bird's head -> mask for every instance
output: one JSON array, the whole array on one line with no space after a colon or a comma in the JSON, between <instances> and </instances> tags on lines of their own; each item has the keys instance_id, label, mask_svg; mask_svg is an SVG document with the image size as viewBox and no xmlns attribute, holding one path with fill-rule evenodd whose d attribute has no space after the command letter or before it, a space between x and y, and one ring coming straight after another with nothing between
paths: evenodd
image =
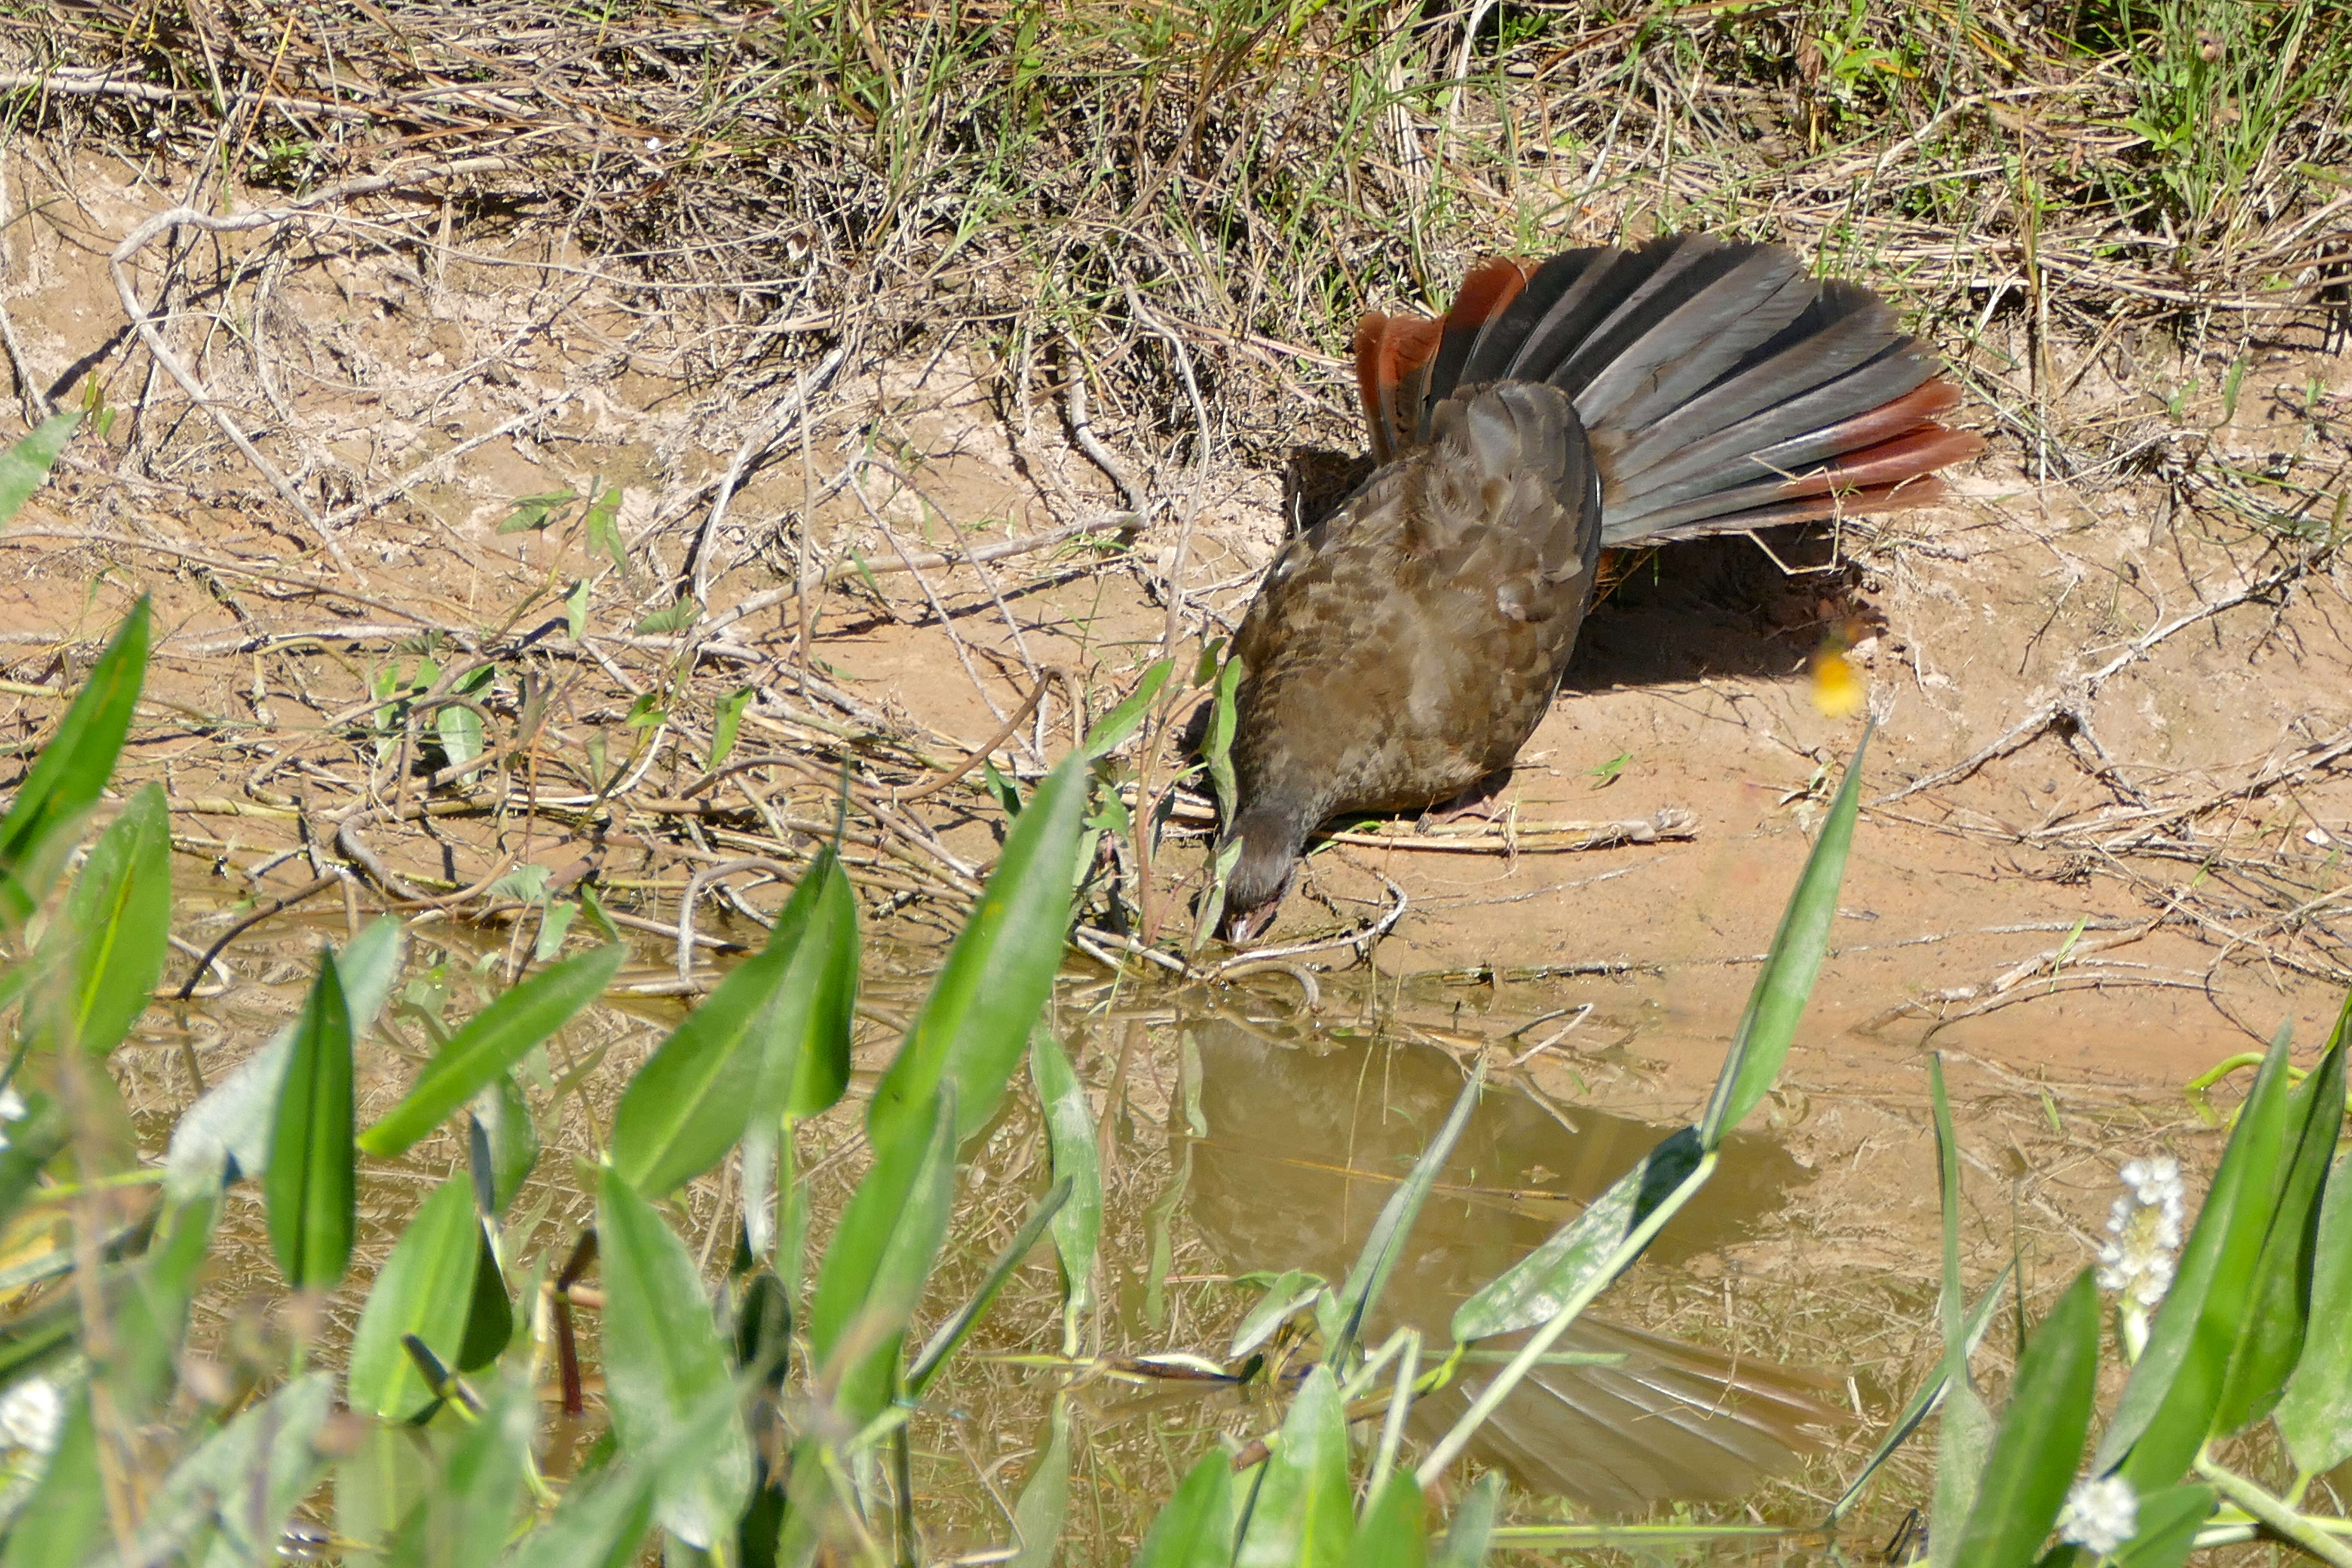
<instances>
[{"instance_id":1,"label":"bird's head","mask_svg":"<svg viewBox=\"0 0 2352 1568\"><path fill-rule=\"evenodd\" d=\"M1226 877L1223 922L1227 940L1239 943L1249 940L1271 924L1282 900L1297 879L1301 847L1311 823L1302 813L1261 804L1241 812L1223 844L1226 849L1238 846L1238 853Z\"/></svg>"}]
</instances>

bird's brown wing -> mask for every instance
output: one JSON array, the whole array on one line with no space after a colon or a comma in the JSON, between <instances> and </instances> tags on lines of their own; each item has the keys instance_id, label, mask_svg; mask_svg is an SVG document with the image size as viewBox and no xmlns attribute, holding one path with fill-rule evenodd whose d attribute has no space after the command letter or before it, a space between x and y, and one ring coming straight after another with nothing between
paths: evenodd
<instances>
[{"instance_id":1,"label":"bird's brown wing","mask_svg":"<svg viewBox=\"0 0 2352 1568\"><path fill-rule=\"evenodd\" d=\"M1244 667L1234 754L1244 800L1292 803L1312 823L1335 811L1408 808L1441 800L1507 763L1550 701L1588 601L1597 560L1600 504L1597 476L1571 405L1555 388L1520 384L1494 388L1442 408L1429 444L1380 472L1339 511L1294 542L1269 571L1234 642Z\"/></svg>"}]
</instances>

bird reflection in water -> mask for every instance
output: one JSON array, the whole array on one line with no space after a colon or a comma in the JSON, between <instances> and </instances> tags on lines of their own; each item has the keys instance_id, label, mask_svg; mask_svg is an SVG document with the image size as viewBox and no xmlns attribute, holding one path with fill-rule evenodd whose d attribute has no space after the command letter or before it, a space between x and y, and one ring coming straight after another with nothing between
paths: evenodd
<instances>
[{"instance_id":1,"label":"bird reflection in water","mask_svg":"<svg viewBox=\"0 0 2352 1568\"><path fill-rule=\"evenodd\" d=\"M1232 1274L1301 1268L1342 1280L1380 1210L1446 1118L1465 1081L1455 1060L1436 1047L1403 1043L1275 1043L1228 1019L1194 1025L1204 1135L1192 1144L1189 1209L1204 1239ZM1738 1499L1822 1445L1811 1428L1850 1423L1851 1415L1822 1401L1837 1385L1820 1375L1678 1342L1587 1313L1554 1349L1623 1354L1618 1364L1540 1365L1489 1420L1473 1451L1535 1492L1560 1495L1608 1514L1637 1514L1664 1500ZM1671 1130L1578 1108L1549 1110L1522 1089L1495 1084L1483 1096L1409 1239L1364 1339L1375 1344L1399 1326L1413 1326L1442 1348L1454 1307L1570 1219ZM1669 1263L1747 1237L1809 1173L1773 1141L1735 1133L1705 1192L1664 1229L1646 1256ZM1498 1365L1484 1362L1465 1366L1451 1388L1415 1405L1424 1440L1449 1425ZM1504 1336L1481 1348L1511 1347L1524 1336Z\"/></svg>"}]
</instances>

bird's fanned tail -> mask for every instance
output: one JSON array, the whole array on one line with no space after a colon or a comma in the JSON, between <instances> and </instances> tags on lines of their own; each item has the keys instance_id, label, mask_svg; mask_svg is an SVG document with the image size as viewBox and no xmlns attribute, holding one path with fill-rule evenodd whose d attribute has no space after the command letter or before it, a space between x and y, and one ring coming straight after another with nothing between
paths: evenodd
<instances>
[{"instance_id":1,"label":"bird's fanned tail","mask_svg":"<svg viewBox=\"0 0 2352 1568\"><path fill-rule=\"evenodd\" d=\"M1981 438L1936 420L1960 400L1935 354L1901 331L1890 308L1864 287L1816 281L1787 249L1680 233L1630 249L1599 247L1565 253L1538 266L1500 258L1474 268L1444 319L1367 316L1357 336L1358 370L1375 453L1381 462L1428 440L1438 405L1502 382L1549 383L1572 399L1602 479L1602 542L1611 545L1895 510L1940 499L1935 470L1982 450Z\"/></svg>"}]
</instances>

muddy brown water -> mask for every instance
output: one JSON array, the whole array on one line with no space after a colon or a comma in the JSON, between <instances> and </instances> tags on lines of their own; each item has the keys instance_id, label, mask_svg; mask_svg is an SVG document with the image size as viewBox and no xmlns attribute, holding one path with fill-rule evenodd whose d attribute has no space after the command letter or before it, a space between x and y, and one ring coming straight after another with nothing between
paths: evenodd
<instances>
[{"instance_id":1,"label":"muddy brown water","mask_svg":"<svg viewBox=\"0 0 2352 1568\"><path fill-rule=\"evenodd\" d=\"M1214 990L1140 990L1131 978L1073 970L1052 1009L1096 1106L1107 1195L1096 1317L1064 1360L1059 1270L1048 1247L1033 1254L916 1426L918 1507L935 1561L990 1562L1013 1537L1009 1517L1058 1391L1073 1395L1073 1487L1065 1562L1121 1563L1179 1475L1209 1446L1263 1436L1282 1410L1268 1387L1298 1373L1313 1346L1277 1338L1255 1376L1237 1386L1156 1377L1137 1359L1172 1352L1226 1363L1234 1329L1269 1276L1292 1268L1342 1279L1374 1218L1484 1058L1490 1082L1414 1233L1370 1339L1412 1325L1441 1348L1453 1306L1549 1235L1703 1103L1742 988L1674 968L1638 976L1327 975L1315 1010L1281 974ZM1470 1457L1510 1479L1515 1521L1819 1520L1937 1354L1933 1314L1939 1242L1922 1053L1835 1029L1836 1008L1818 1010L1780 1087L1727 1147L1717 1177L1560 1348L1622 1357L1607 1364L1547 1367L1501 1410ZM1948 1056L1964 1156L1963 1271L1974 1290L2015 1256L2028 1314L2088 1259L2120 1162L2164 1148L2202 1170L2219 1152L2218 1119L2173 1088L2013 1068L1961 1052ZM508 1218L515 1255L560 1259L593 1213L592 1165L620 1086L678 1017L680 1004L664 1000L593 1009L522 1071L544 1150ZM228 955L236 982L220 994L155 1012L117 1063L147 1140L159 1149L197 1073L213 1083L299 1005L319 941L343 939L341 919L266 927ZM391 1104L431 1047L425 1019L459 1023L492 994L498 934L427 925L412 933L407 973L361 1062L362 1120ZM954 1240L925 1311L944 1317L969 1291L1048 1180L1043 1125L1024 1081L996 1122L970 1143ZM862 1167L862 1095L920 997L937 950L874 942L852 1099L802 1133L817 1209L812 1259ZM258 1199L245 1186L226 1215L222 1263L198 1308L197 1342L220 1356L269 1331L273 1276ZM354 1278L330 1306L331 1340L349 1334L363 1289L417 1203L465 1159L448 1131L400 1161L368 1164ZM1841 1545L1860 1561L1928 1495L1933 1430L1885 1470ZM715 1269L734 1224L735 1183L718 1172L689 1187L673 1218ZM1810 1540L1681 1549L1703 1560L1801 1561L1823 1548ZM1493 1369L1475 1363L1425 1407L1412 1437L1425 1442ZM1979 1360L1996 1400L2007 1359L1999 1332Z\"/></svg>"}]
</instances>

